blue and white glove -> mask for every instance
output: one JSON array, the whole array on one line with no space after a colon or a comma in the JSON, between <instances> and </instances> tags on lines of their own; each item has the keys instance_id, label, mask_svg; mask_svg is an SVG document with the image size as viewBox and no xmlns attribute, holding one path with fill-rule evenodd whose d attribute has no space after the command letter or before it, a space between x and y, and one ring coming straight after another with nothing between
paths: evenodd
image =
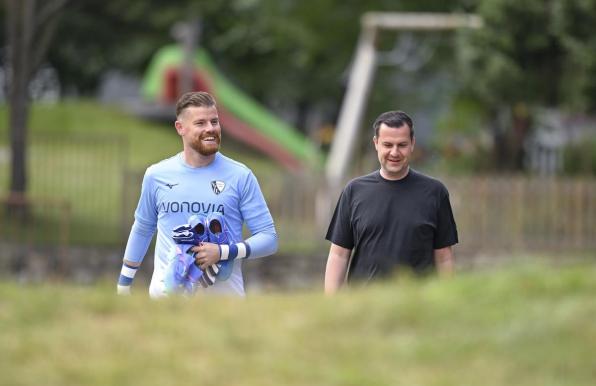
<instances>
[{"instance_id":1,"label":"blue and white glove","mask_svg":"<svg viewBox=\"0 0 596 386\"><path fill-rule=\"evenodd\" d=\"M198 286L207 287L214 284L216 274L213 269L209 269L202 271L195 263L195 254L190 251L193 246L199 245L205 241L209 241L205 226L205 221L204 217L197 215L192 215L189 219L188 223L180 225L174 228L172 232L172 238L177 245L176 259L171 259L166 270L164 282L167 292L179 292L182 290L186 293L190 294L194 293ZM216 273L219 269L215 266Z\"/></svg>"}]
</instances>

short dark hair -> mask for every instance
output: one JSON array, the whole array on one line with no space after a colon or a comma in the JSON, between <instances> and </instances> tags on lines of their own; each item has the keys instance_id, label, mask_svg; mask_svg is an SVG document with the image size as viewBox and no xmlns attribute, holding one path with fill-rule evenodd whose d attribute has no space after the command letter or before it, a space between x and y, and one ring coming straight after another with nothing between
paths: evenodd
<instances>
[{"instance_id":1,"label":"short dark hair","mask_svg":"<svg viewBox=\"0 0 596 386\"><path fill-rule=\"evenodd\" d=\"M177 102L176 107L176 117L178 117L186 108L190 106L197 107L212 107L216 106L216 102L212 95L207 92L199 91L197 92L188 92L182 95Z\"/></svg>"},{"instance_id":2,"label":"short dark hair","mask_svg":"<svg viewBox=\"0 0 596 386\"><path fill-rule=\"evenodd\" d=\"M405 112L401 111L389 111L385 112L378 116L373 125L374 132L376 137L378 137L381 124L384 124L389 127L394 128L398 128L404 125L408 126L410 130L410 138L413 139L414 135L413 121Z\"/></svg>"}]
</instances>

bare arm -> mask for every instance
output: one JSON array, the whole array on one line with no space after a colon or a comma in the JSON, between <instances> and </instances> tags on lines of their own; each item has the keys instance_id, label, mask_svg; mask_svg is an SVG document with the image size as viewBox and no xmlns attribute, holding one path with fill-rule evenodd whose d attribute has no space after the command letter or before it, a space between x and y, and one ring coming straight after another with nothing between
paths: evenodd
<instances>
[{"instance_id":1,"label":"bare arm","mask_svg":"<svg viewBox=\"0 0 596 386\"><path fill-rule=\"evenodd\" d=\"M454 256L451 245L447 247L434 250L434 257L437 268L439 275L444 276L449 276L453 274L454 268Z\"/></svg>"},{"instance_id":2,"label":"bare arm","mask_svg":"<svg viewBox=\"0 0 596 386\"><path fill-rule=\"evenodd\" d=\"M327 262L325 276L325 293L332 294L336 292L344 283L350 257L352 251L332 243L330 249Z\"/></svg>"}]
</instances>

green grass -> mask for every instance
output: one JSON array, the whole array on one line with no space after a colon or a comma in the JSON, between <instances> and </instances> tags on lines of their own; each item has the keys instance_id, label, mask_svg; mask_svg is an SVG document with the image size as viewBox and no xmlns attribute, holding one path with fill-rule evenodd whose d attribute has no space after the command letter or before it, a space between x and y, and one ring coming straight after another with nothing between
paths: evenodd
<instances>
[{"instance_id":1,"label":"green grass","mask_svg":"<svg viewBox=\"0 0 596 386\"><path fill-rule=\"evenodd\" d=\"M54 104L34 105L31 112L29 141L35 142L39 138L44 143L49 137L60 143L69 143L74 139L90 138L93 142L98 136L110 141L125 142L129 148L128 157L129 166L133 168L146 167L149 163L157 161L178 151L180 146L180 141L173 127L169 131L166 124L154 124L136 118L114 107L103 106L93 102L77 100ZM2 139L7 141L7 108L3 105L0 109L0 132Z\"/></svg>"},{"instance_id":2,"label":"green grass","mask_svg":"<svg viewBox=\"0 0 596 386\"><path fill-rule=\"evenodd\" d=\"M144 122L115 109L83 101L79 102L67 102L54 105L35 105L32 110L30 122L28 160L29 185L28 192L34 203L39 203L33 210L37 221L56 222L63 213L63 205L67 203L70 207L70 239L76 243L116 244L121 241L121 218L124 171L128 169L141 169L179 150L179 139L174 130L161 125ZM0 148L8 149L7 110L4 105L0 110ZM9 182L9 164L6 157L0 165L0 192L7 193Z\"/></svg>"},{"instance_id":3,"label":"green grass","mask_svg":"<svg viewBox=\"0 0 596 386\"><path fill-rule=\"evenodd\" d=\"M131 298L118 298L113 293L113 282L95 288L60 284L22 285L0 282L0 385L173 385L190 384L213 385L496 385L595 385L596 309L596 266L584 264L564 267L529 266L463 274L449 280L430 279L418 281L405 278L377 286L343 292L334 297L324 297L319 291L289 294L252 294L247 299L202 297L150 301L141 287Z\"/></svg>"}]
</instances>

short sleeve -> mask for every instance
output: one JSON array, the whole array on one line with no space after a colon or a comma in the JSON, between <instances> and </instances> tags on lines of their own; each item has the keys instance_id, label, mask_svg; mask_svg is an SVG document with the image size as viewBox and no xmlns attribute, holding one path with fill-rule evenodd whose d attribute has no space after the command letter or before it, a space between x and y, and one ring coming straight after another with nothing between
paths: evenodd
<instances>
[{"instance_id":1,"label":"short sleeve","mask_svg":"<svg viewBox=\"0 0 596 386\"><path fill-rule=\"evenodd\" d=\"M354 240L351 221L351 197L349 185L341 194L332 217L326 236L327 240L346 249L353 249L354 245Z\"/></svg>"},{"instance_id":2,"label":"short sleeve","mask_svg":"<svg viewBox=\"0 0 596 386\"><path fill-rule=\"evenodd\" d=\"M437 225L433 247L434 249L438 249L450 246L458 243L458 237L456 225L451 207L448 193L444 190L441 194L437 217Z\"/></svg>"}]
</instances>

